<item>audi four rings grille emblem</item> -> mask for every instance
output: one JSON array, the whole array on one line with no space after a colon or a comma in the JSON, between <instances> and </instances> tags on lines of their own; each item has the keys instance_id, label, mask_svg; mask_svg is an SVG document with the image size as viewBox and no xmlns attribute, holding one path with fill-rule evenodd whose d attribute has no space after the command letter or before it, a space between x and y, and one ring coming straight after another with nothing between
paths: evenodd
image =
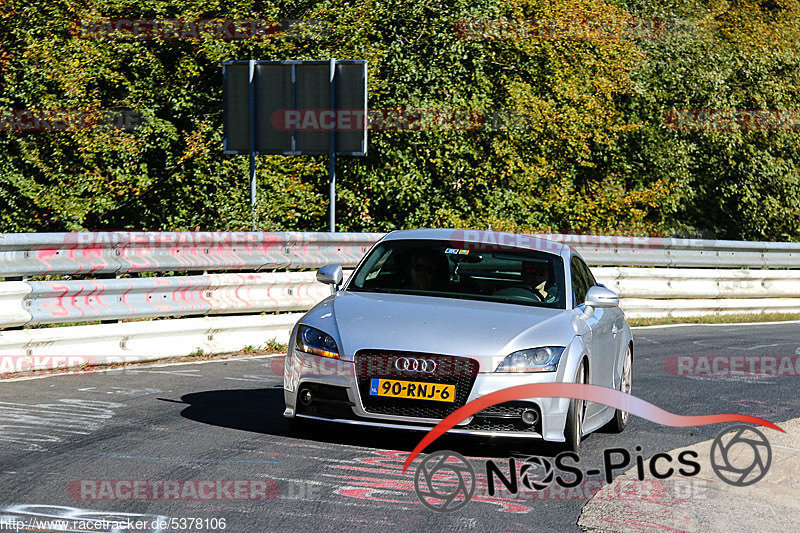
<instances>
[{"instance_id":1,"label":"audi four rings grille emblem","mask_svg":"<svg viewBox=\"0 0 800 533\"><path fill-rule=\"evenodd\" d=\"M405 357L401 357L396 360L394 365L396 369L403 371L421 372L428 373L432 373L435 371L437 364L433 359L428 359Z\"/></svg>"}]
</instances>

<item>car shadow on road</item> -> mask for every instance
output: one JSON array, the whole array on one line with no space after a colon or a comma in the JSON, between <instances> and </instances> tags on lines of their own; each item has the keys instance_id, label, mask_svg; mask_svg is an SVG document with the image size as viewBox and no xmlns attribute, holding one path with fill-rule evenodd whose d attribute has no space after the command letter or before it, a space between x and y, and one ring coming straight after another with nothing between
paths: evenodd
<instances>
[{"instance_id":1,"label":"car shadow on road","mask_svg":"<svg viewBox=\"0 0 800 533\"><path fill-rule=\"evenodd\" d=\"M287 419L283 417L283 388L214 390L187 394L181 397L182 403L189 405L180 413L184 418L197 422L226 428L306 441L390 450L412 451L426 433L420 431L400 430L321 422L310 422L298 428L291 428ZM547 443L539 440L488 438L460 435L444 435L427 448L427 452L440 449L447 449L472 457L502 457L555 456L563 449L556 443Z\"/></svg>"}]
</instances>

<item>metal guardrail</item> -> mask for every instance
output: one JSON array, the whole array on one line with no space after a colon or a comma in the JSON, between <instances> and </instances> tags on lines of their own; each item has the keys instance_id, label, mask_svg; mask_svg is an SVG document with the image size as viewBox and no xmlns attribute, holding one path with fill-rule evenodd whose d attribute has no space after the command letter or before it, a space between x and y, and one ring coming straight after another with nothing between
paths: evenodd
<instances>
[{"instance_id":1,"label":"metal guardrail","mask_svg":"<svg viewBox=\"0 0 800 533\"><path fill-rule=\"evenodd\" d=\"M327 287L316 283L313 272L262 273L257 270L316 268L333 262L353 267L381 234L264 232L110 232L104 233L0 234L0 275L25 277L45 274L105 278L0 283L0 327L80 322L84 321L306 310L330 293ZM667 315L677 300L718 300L736 298L748 300L743 310L752 304L758 309L795 307L791 300L800 296L800 270L767 270L759 268L767 264L800 269L800 243L769 243L554 234L539 236L577 247L601 280L621 295L623 307L635 314ZM110 275L173 270L194 272L220 270L236 272L232 273L163 277L130 277L107 279ZM694 303L700 313L724 311L726 306ZM657 268L612 268L597 266L606 264L645 265ZM752 270L708 269L732 264ZM696 264L707 268L673 268Z\"/></svg>"},{"instance_id":2,"label":"metal guardrail","mask_svg":"<svg viewBox=\"0 0 800 533\"><path fill-rule=\"evenodd\" d=\"M29 284L22 282L2 282L0 285L0 328L5 327L21 326L27 323L31 320L31 314L24 310L23 301L31 292L32 288Z\"/></svg>"},{"instance_id":3,"label":"metal guardrail","mask_svg":"<svg viewBox=\"0 0 800 533\"><path fill-rule=\"evenodd\" d=\"M354 266L367 250L382 234L343 233L249 232L100 232L98 233L0 234L0 277L26 277L46 275L77 275L82 276L115 275L139 272L261 270L317 268L336 261L345 266Z\"/></svg>"},{"instance_id":4,"label":"metal guardrail","mask_svg":"<svg viewBox=\"0 0 800 533\"><path fill-rule=\"evenodd\" d=\"M28 282L32 290L24 297L22 307L31 316L26 325L37 325L80 321L222 314L308 310L331 293L330 287L316 282L314 272L216 274L201 276L190 276L41 282L37 281Z\"/></svg>"},{"instance_id":5,"label":"metal guardrail","mask_svg":"<svg viewBox=\"0 0 800 533\"><path fill-rule=\"evenodd\" d=\"M0 277L27 277L45 275L97 276L142 272L190 271L256 271L282 269L317 268L334 261L351 268L382 233L217 232L97 232L99 233L0 234ZM635 266L736 268L800 268L800 243L779 243L638 237L551 234L536 236L573 246L594 266Z\"/></svg>"},{"instance_id":6,"label":"metal guardrail","mask_svg":"<svg viewBox=\"0 0 800 533\"><path fill-rule=\"evenodd\" d=\"M0 278L63 275L79 279L0 282L0 328L140 318L191 317L178 319L0 331L0 355L79 355L127 357L146 359L188 354L198 349L209 353L239 350L246 345L262 345L273 338L285 343L299 313L257 315L261 312L305 311L331 292L329 287L316 282L314 272L258 272L271 270L316 268L333 262L352 268L381 234L273 233L114 232L63 234L0 234ZM539 236L574 246L587 259L599 281L621 294L621 306L629 317L693 316L725 313L800 312L800 243L770 243L572 235ZM204 275L136 277L135 272L203 271ZM129 274L133 276L114 279L108 277Z\"/></svg>"},{"instance_id":7,"label":"metal guardrail","mask_svg":"<svg viewBox=\"0 0 800 533\"><path fill-rule=\"evenodd\" d=\"M282 272L278 273L252 273L122 279L14 282L0 283L0 298L4 311L0 316L0 325L35 325L103 320L295 311L305 311L330 294L330 287L315 281L315 272ZM722 312L800 311L800 270L734 270L594 267L593 271L598 281L620 294L622 307L630 317L667 316L694 310L695 314Z\"/></svg>"},{"instance_id":8,"label":"metal guardrail","mask_svg":"<svg viewBox=\"0 0 800 533\"><path fill-rule=\"evenodd\" d=\"M153 360L166 357L184 356L195 352L212 353L234 352L248 346L263 347L272 340L285 344L288 340L289 332L301 315L296 313L273 315L253 315L229 317L198 317L170 320L161 320L3 331L0 337L0 374L20 371L20 366L36 367L39 362L46 365L55 358L79 357L86 361L88 357L94 363L103 364ZM22 365L18 358L35 357L28 365Z\"/></svg>"},{"instance_id":9,"label":"metal guardrail","mask_svg":"<svg viewBox=\"0 0 800 533\"><path fill-rule=\"evenodd\" d=\"M597 280L620 295L620 305L627 315L632 318L677 317L740 313L800 313L800 270L790 270L742 269L730 270L667 268L618 268L596 267L591 269Z\"/></svg>"},{"instance_id":10,"label":"metal guardrail","mask_svg":"<svg viewBox=\"0 0 800 533\"><path fill-rule=\"evenodd\" d=\"M800 298L800 270L754 270L659 268L620 268L596 267L591 269L598 280L619 294L621 298L645 298L657 300L693 299L707 298L718 299L743 298Z\"/></svg>"},{"instance_id":11,"label":"metal guardrail","mask_svg":"<svg viewBox=\"0 0 800 533\"><path fill-rule=\"evenodd\" d=\"M125 306L112 302L126 292L117 283L131 280L97 280L109 284L101 290L84 282L72 282L70 293L44 282L23 282L0 283L0 303L5 311L0 320L42 324L68 320L62 316L64 311L81 320L140 317L150 309L153 314L168 313L172 316L212 313L249 313L260 307L305 310L330 293L329 287L315 282L313 271L266 274L248 274L236 279L229 275L198 276L195 284L186 284L183 291L168 292L174 285L165 284L182 278L146 278L153 292L142 291L125 302L133 309L123 310ZM151 360L196 352L215 353L236 351L248 346L263 346L272 339L285 344L293 324L301 317L300 313L262 315L210 316L177 319L0 331L0 362L9 356L13 362L20 357L39 357L43 365L52 362L48 357L77 356L81 362L88 356L95 363L114 363ZM800 298L795 288L800 282L800 271L677 269L593 268L598 281L621 293L621 306L629 317L695 316L722 313L800 312Z\"/></svg>"},{"instance_id":12,"label":"metal guardrail","mask_svg":"<svg viewBox=\"0 0 800 533\"><path fill-rule=\"evenodd\" d=\"M650 237L575 235L547 234L539 237L569 245L578 250L591 266L628 266L730 268L800 268L800 243L732 241L724 240L682 239Z\"/></svg>"}]
</instances>

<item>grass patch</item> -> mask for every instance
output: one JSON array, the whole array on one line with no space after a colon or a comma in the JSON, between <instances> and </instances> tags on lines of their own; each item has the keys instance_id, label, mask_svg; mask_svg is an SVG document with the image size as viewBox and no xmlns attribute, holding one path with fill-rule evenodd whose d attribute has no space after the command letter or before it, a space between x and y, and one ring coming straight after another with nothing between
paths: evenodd
<instances>
[{"instance_id":1,"label":"grass patch","mask_svg":"<svg viewBox=\"0 0 800 533\"><path fill-rule=\"evenodd\" d=\"M739 314L717 315L690 317L637 318L628 319L628 322L631 327L642 326L665 325L676 324L731 324L753 322L772 322L800 320L800 313L754 313L750 314Z\"/></svg>"},{"instance_id":2,"label":"grass patch","mask_svg":"<svg viewBox=\"0 0 800 533\"><path fill-rule=\"evenodd\" d=\"M288 346L285 344L279 342L275 339L270 339L266 344L267 349L276 352L285 352Z\"/></svg>"}]
</instances>

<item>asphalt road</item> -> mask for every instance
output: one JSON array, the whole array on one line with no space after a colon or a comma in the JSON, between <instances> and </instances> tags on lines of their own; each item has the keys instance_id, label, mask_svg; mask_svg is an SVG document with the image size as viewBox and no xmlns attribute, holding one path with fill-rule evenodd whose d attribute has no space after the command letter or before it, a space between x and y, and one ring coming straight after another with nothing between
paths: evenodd
<instances>
[{"instance_id":1,"label":"asphalt road","mask_svg":"<svg viewBox=\"0 0 800 533\"><path fill-rule=\"evenodd\" d=\"M419 433L323 425L293 437L282 415L281 357L150 367L0 383L0 521L45 519L55 517L96 520L84 525L86 531L112 530L100 520L143 520L137 531L219 531L222 518L227 532L364 530L374 532L410 530L574 531L585 497L537 499L522 491L520 497L488 497L480 485L476 497L463 509L447 514L427 510L418 500L413 489L413 472L402 473L402 463L423 434ZM664 362L672 355L800 355L800 325L794 324L673 327L635 330L634 394L669 411L682 414L743 413L778 422L800 416L797 377L686 378L668 375ZM586 468L602 466L602 450L612 447L640 448L643 457L714 437L723 427L671 428L633 417L623 435L595 433L585 439L579 459ZM189 492L167 501L117 500L118 495L102 491L102 480L113 480L118 489L120 480L179 481L183 491L192 481L241 480L266 490L240 493L244 500L217 484L217 494L230 499L199 500ZM479 442L468 437L445 437L435 443L433 449L450 449L467 456L480 475L486 457L506 465L508 457L553 456L558 448L529 441ZM151 522L158 517L183 519L163 528Z\"/></svg>"}]
</instances>

